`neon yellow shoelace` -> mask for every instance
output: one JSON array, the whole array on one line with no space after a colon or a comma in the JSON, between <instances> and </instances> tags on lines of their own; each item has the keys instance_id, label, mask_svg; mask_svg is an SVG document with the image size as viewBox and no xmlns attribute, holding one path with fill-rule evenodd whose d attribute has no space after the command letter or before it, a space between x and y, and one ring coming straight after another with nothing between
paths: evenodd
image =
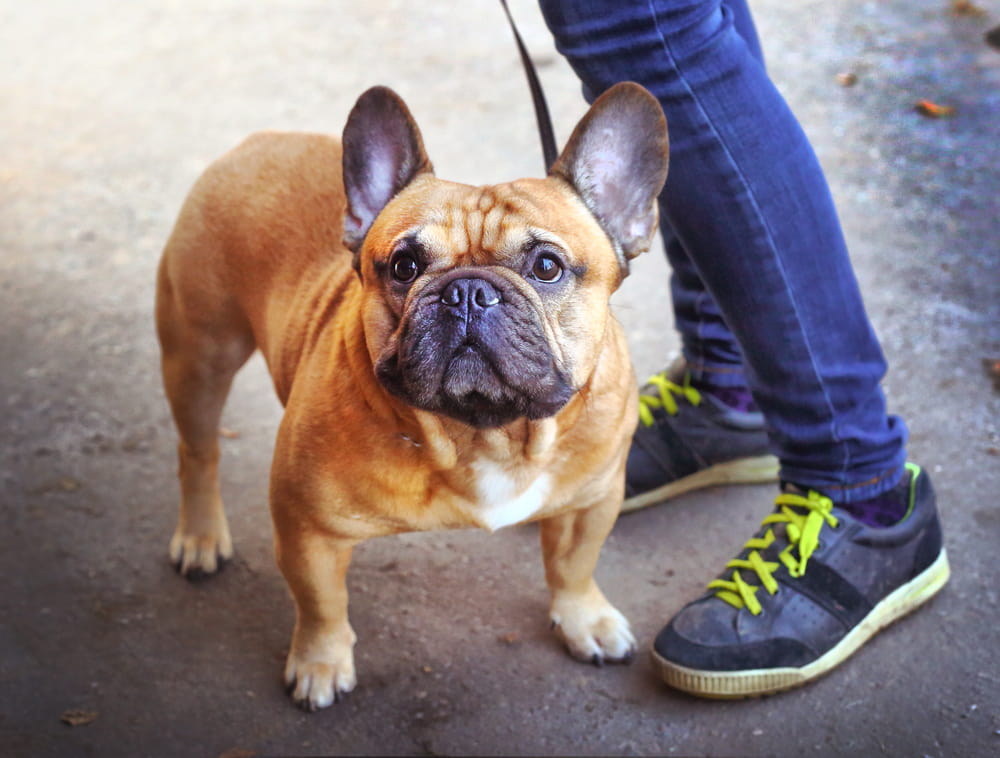
<instances>
[{"instance_id":1,"label":"neon yellow shoelace","mask_svg":"<svg viewBox=\"0 0 1000 758\"><path fill-rule=\"evenodd\" d=\"M659 391L659 396L641 394L639 398L640 404L639 412L640 422L648 428L654 424L653 411L663 408L670 415L676 415L678 411L676 396L683 396L694 406L698 406L701 401L701 394L690 385L690 376L686 372L682 386L668 379L665 371L650 377L647 383L656 386Z\"/></svg>"},{"instance_id":2,"label":"neon yellow shoelace","mask_svg":"<svg viewBox=\"0 0 1000 758\"><path fill-rule=\"evenodd\" d=\"M782 563L792 577L801 577L805 573L808 560L819 543L819 535L825 523L836 529L839 520L831 513L833 506L831 499L810 490L807 496L790 493L779 494L775 502L781 510L766 517L761 525L786 524L785 531L789 544L777 557L781 563L764 560L760 552L770 547L777 537L770 527L763 537L751 538L743 548L751 551L745 559L734 559L726 565L733 570L731 580L719 579L711 582L707 588L717 590L716 596L738 609L745 607L754 615L760 614L762 609L756 594L759 587L744 580L740 572L744 570L754 572L767 592L773 596L779 589L773 574ZM792 553L797 549L797 559Z\"/></svg>"}]
</instances>

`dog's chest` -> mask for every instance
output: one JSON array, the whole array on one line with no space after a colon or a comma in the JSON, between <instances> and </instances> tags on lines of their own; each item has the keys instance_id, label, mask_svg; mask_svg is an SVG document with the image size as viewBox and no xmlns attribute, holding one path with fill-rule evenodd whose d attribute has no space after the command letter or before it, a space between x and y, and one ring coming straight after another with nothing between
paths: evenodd
<instances>
[{"instance_id":1,"label":"dog's chest","mask_svg":"<svg viewBox=\"0 0 1000 758\"><path fill-rule=\"evenodd\" d=\"M479 461L472 466L475 477L475 500L469 500L463 509L481 526L492 531L526 520L536 513L545 505L551 490L551 475L542 473L528 483L521 482L497 463L490 461Z\"/></svg>"}]
</instances>

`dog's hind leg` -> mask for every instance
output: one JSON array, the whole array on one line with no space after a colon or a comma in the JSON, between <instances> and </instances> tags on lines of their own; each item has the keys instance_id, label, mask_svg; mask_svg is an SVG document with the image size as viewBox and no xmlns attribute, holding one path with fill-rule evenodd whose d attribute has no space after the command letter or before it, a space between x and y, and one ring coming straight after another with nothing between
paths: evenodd
<instances>
[{"instance_id":1,"label":"dog's hind leg","mask_svg":"<svg viewBox=\"0 0 1000 758\"><path fill-rule=\"evenodd\" d=\"M220 310L218 304L204 299L201 307L191 301L191 294L178 292L169 274L169 260L165 257L159 272L156 309L157 327L162 353L162 370L165 389L179 437L178 453L181 496L178 524L170 544L170 557L180 573L189 578L196 578L216 572L233 551L231 537L220 494L218 476L219 449L218 427L223 407L235 374L253 352L255 345L248 327L239 319L212 316L212 309Z\"/></svg>"}]
</instances>

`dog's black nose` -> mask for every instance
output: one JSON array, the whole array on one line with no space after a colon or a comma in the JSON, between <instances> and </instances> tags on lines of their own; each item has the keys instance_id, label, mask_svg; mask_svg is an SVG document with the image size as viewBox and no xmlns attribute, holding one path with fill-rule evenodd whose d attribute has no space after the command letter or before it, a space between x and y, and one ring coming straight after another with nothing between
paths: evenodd
<instances>
[{"instance_id":1,"label":"dog's black nose","mask_svg":"<svg viewBox=\"0 0 1000 758\"><path fill-rule=\"evenodd\" d=\"M489 282L481 278L466 278L456 280L449 283L442 293L441 302L450 307L458 309L479 310L488 308L499 304L501 300L500 292Z\"/></svg>"}]
</instances>

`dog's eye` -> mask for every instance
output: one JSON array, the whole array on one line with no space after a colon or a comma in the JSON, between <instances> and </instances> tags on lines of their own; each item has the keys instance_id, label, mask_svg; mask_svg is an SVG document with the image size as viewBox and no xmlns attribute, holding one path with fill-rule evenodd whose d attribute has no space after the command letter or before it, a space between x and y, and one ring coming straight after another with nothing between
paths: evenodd
<instances>
[{"instance_id":1,"label":"dog's eye","mask_svg":"<svg viewBox=\"0 0 1000 758\"><path fill-rule=\"evenodd\" d=\"M536 258L531 271L532 278L545 283L553 283L557 281L562 277L563 271L562 265L556 257L550 254L541 254Z\"/></svg>"},{"instance_id":2,"label":"dog's eye","mask_svg":"<svg viewBox=\"0 0 1000 758\"><path fill-rule=\"evenodd\" d=\"M416 259L408 253L402 252L394 256L391 266L392 276L397 282L404 283L411 283L416 279L420 272L420 267Z\"/></svg>"}]
</instances>

